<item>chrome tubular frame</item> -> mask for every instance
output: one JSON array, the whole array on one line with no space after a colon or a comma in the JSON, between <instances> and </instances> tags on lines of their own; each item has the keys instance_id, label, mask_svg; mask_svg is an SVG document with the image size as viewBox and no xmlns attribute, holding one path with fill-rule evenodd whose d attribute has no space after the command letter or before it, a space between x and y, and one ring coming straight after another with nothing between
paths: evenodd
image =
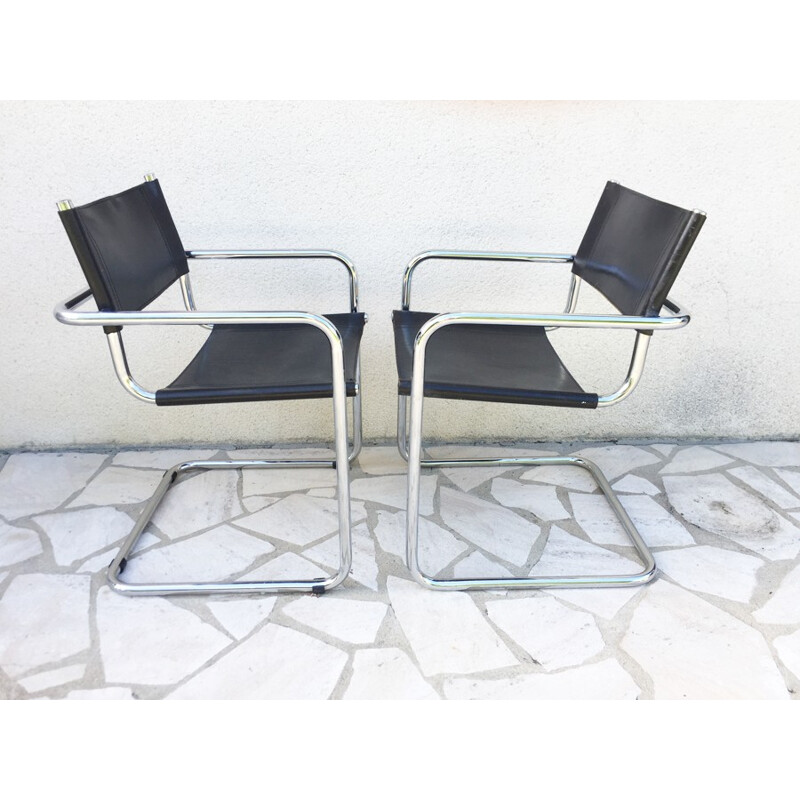
<instances>
[{"instance_id":1,"label":"chrome tubular frame","mask_svg":"<svg viewBox=\"0 0 800 800\"><path fill-rule=\"evenodd\" d=\"M187 258L199 260L214 259L256 259L260 260L275 259L295 260L302 259L329 259L334 260L342 264L348 272L349 282L351 311L355 314L358 310L359 297L358 292L358 280L354 264L343 254L336 251L326 250L215 250L197 249L186 251Z\"/></svg>"},{"instance_id":2,"label":"chrome tubular frame","mask_svg":"<svg viewBox=\"0 0 800 800\"><path fill-rule=\"evenodd\" d=\"M256 259L261 260L279 259L288 260L319 260L328 259L336 261L343 265L348 274L350 307L351 313L357 313L359 309L359 286L355 266L349 258L340 252L329 250L218 250L199 249L186 251L187 259L204 260ZM356 365L355 392L352 403L353 427L353 444L349 451L349 459L351 463L357 458L361 450L363 437L362 428L362 391L360 377L360 350ZM180 284L186 310L197 310L188 273L180 278ZM211 328L210 324L202 327Z\"/></svg>"},{"instance_id":3,"label":"chrome tubular frame","mask_svg":"<svg viewBox=\"0 0 800 800\"><path fill-rule=\"evenodd\" d=\"M342 339L336 327L324 317L302 312L210 311L142 311L132 312L80 311L76 308L92 296L90 289L84 289L56 307L54 314L61 323L80 326L165 325L263 324L292 323L310 325L322 331L329 341L331 353L334 416L335 460L230 460L184 462L167 470L154 494L108 569L107 582L117 592L127 595L174 595L285 592L321 592L337 587L348 576L352 563L352 555L346 393ZM335 575L306 580L127 584L120 576L134 547L168 490L180 475L199 470L271 468L301 468L306 467L331 467L336 469L339 531L340 567ZM143 389L131 378L119 332L111 332L108 336L112 359L123 386L133 395L148 402L155 402L155 395ZM193 300L190 290L184 293L184 300L191 305ZM353 444L360 447L360 435ZM360 422L360 412L353 416Z\"/></svg>"},{"instance_id":4,"label":"chrome tubular frame","mask_svg":"<svg viewBox=\"0 0 800 800\"><path fill-rule=\"evenodd\" d=\"M598 398L598 407L610 406L628 397L641 378L651 334L657 330L674 330L685 326L690 320L689 312L670 299L663 305L671 314L655 317L575 314L581 280L573 274L565 313L532 315L471 312L444 313L430 319L422 326L415 339L410 397L398 396L398 450L408 462L407 533L406 558L408 567L415 579L424 586L438 590L587 588L633 586L649 582L656 574L655 560L598 466L587 459L572 456L528 458L524 457L467 459L422 459L422 433L426 350L431 336L449 325L515 325L543 327L547 330L561 328L597 328L636 331L636 337L628 373L621 386L614 392ZM486 578L436 579L423 573L419 564L419 500L421 468L484 466L539 466L543 465L570 465L583 468L591 474L629 538L643 564L642 570L633 574L518 577L514 578ZM426 259L446 258L553 262L572 262L572 256L547 256L532 254L466 253L428 250L411 260L403 279L403 308L407 310L410 297L410 280L415 268Z\"/></svg>"},{"instance_id":5,"label":"chrome tubular frame","mask_svg":"<svg viewBox=\"0 0 800 800\"><path fill-rule=\"evenodd\" d=\"M194 311L198 310L195 302L193 290L189 274L187 273L179 277L179 282L185 309L188 311ZM200 326L209 329L213 329L212 325L204 324Z\"/></svg>"},{"instance_id":6,"label":"chrome tubular frame","mask_svg":"<svg viewBox=\"0 0 800 800\"><path fill-rule=\"evenodd\" d=\"M423 252L412 258L406 268L403 279L402 304L402 310L408 310L410 306L411 283L414 271L424 262L430 260L457 260L550 263L572 263L574 256L565 254L521 253L508 253L496 252L431 250Z\"/></svg>"},{"instance_id":7,"label":"chrome tubular frame","mask_svg":"<svg viewBox=\"0 0 800 800\"><path fill-rule=\"evenodd\" d=\"M128 363L121 335L118 331L107 333L107 341L116 375L124 389L138 399L152 404L156 403L156 393L143 388L133 378Z\"/></svg>"},{"instance_id":8,"label":"chrome tubular frame","mask_svg":"<svg viewBox=\"0 0 800 800\"><path fill-rule=\"evenodd\" d=\"M551 264L572 263L575 256L567 254L521 253L486 252L474 251L452 251L436 250L423 252L412 258L407 266L403 277L402 300L402 310L409 310L412 278L415 271L426 260L462 260L542 263ZM408 418L408 397L398 394L397 439L398 451L404 460L408 461L408 440L407 436ZM572 272L564 314L572 314L577 305L582 279ZM552 330L552 326L545 329Z\"/></svg>"}]
</instances>

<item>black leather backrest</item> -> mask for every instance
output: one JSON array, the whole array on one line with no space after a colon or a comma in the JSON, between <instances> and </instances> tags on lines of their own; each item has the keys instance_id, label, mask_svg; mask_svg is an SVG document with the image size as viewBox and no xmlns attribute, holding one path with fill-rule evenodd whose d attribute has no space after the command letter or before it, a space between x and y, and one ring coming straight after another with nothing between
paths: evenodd
<instances>
[{"instance_id":1,"label":"black leather backrest","mask_svg":"<svg viewBox=\"0 0 800 800\"><path fill-rule=\"evenodd\" d=\"M158 181L153 180L91 203L59 212L62 221L96 301L99 310L134 311L143 309L188 270L185 253Z\"/></svg>"},{"instance_id":2,"label":"black leather backrest","mask_svg":"<svg viewBox=\"0 0 800 800\"><path fill-rule=\"evenodd\" d=\"M622 314L642 316L658 315L670 289L705 219L702 213L689 211L651 198L615 183L608 182L575 257L572 271L603 294Z\"/></svg>"}]
</instances>

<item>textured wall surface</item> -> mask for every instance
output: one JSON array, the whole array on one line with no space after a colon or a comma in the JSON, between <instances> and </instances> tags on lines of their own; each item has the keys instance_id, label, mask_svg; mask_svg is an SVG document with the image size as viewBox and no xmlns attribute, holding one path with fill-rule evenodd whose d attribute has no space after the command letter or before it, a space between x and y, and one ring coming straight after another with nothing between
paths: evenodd
<instances>
[{"instance_id":1,"label":"textured wall surface","mask_svg":"<svg viewBox=\"0 0 800 800\"><path fill-rule=\"evenodd\" d=\"M800 327L796 233L800 217L800 103L343 102L0 103L0 227L2 234L2 336L0 340L0 449L118 443L226 442L231 443L330 439L331 415L326 401L160 409L136 401L117 385L101 330L60 326L52 316L53 305L84 284L54 204L65 196L80 204L138 183L147 170L158 174L186 248L330 248L348 253L360 270L362 307L370 314L363 345L365 436L369 441L393 436L396 404L390 313L398 305L403 267L416 252L432 248L574 252L607 178L667 201L708 212L708 220L672 292L693 311L693 322L684 330L656 335L641 385L627 402L596 413L507 405L430 401L426 407L426 437L441 439L755 438L792 438L800 434L800 363L796 356ZM321 313L347 309L346 274L332 262L202 262L192 268L200 308L300 308ZM441 262L420 267L411 306L427 310L560 311L569 275L563 266L457 264ZM583 331L556 334L576 378L601 392L615 388L627 368L630 334ZM153 389L171 380L203 335L187 328L127 331L130 362L139 381ZM606 309L587 287L580 309ZM180 307L178 289L157 301L161 308Z\"/></svg>"}]
</instances>

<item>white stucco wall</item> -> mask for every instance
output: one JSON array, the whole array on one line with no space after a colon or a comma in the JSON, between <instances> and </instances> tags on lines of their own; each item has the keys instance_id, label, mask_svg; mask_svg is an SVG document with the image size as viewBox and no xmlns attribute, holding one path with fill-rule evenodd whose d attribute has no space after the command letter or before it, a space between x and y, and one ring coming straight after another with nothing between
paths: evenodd
<instances>
[{"instance_id":1,"label":"white stucco wall","mask_svg":"<svg viewBox=\"0 0 800 800\"><path fill-rule=\"evenodd\" d=\"M1 238L0 449L105 443L148 444L206 441L233 443L331 439L328 402L253 404L161 409L138 402L117 385L101 330L63 327L52 316L52 306L84 282L55 210L55 201L68 197L78 204L135 185L148 170L158 174L186 248L327 248L341 250L354 260L360 272L362 308L371 315L362 345L366 440L392 438L397 404L390 312L398 306L403 267L414 253L432 248L574 252L607 178L667 201L707 211L708 220L673 291L694 313L689 328L655 336L642 384L627 402L600 412L430 401L426 410L426 436L441 439L601 439L651 437L795 437L800 419L800 283L796 238L800 217L800 103L344 102L16 103L0 104L0 234ZM200 307L297 308L320 312L346 310L346 275L335 263L205 262L191 266ZM560 310L569 280L565 267L516 265L494 267L439 262L420 267L411 306L427 310ZM126 339L134 373L153 389L173 378L202 335L178 327L155 331L130 329ZM611 389L627 368L629 335L588 332L560 334L576 376L602 391ZM587 288L580 308L605 308ZM159 306L179 307L177 288Z\"/></svg>"}]
</instances>

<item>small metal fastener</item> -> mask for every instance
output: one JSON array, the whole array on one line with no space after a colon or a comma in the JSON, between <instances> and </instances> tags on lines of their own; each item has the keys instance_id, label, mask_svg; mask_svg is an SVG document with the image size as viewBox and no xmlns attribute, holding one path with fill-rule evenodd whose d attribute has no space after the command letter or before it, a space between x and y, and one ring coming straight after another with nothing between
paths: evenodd
<instances>
[{"instance_id":1,"label":"small metal fastener","mask_svg":"<svg viewBox=\"0 0 800 800\"><path fill-rule=\"evenodd\" d=\"M147 182L151 182L156 180L156 174L151 172L144 175L144 180Z\"/></svg>"},{"instance_id":2,"label":"small metal fastener","mask_svg":"<svg viewBox=\"0 0 800 800\"><path fill-rule=\"evenodd\" d=\"M57 203L57 207L59 211L63 211L68 210L73 208L74 206L71 200L65 199Z\"/></svg>"}]
</instances>

